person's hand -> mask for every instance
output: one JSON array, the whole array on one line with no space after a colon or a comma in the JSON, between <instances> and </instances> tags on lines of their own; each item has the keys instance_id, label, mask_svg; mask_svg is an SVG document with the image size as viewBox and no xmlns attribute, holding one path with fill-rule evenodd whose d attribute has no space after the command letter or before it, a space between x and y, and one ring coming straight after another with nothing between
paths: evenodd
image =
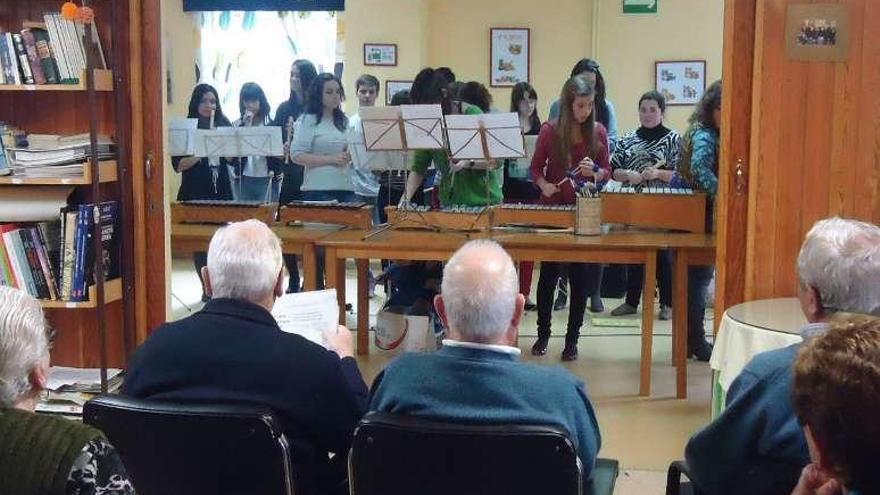
<instances>
[{"instance_id":1,"label":"person's hand","mask_svg":"<svg viewBox=\"0 0 880 495\"><path fill-rule=\"evenodd\" d=\"M624 169L616 169L613 173L613 179L619 182L626 184L639 185L642 181L642 175L632 170Z\"/></svg>"},{"instance_id":2,"label":"person's hand","mask_svg":"<svg viewBox=\"0 0 880 495\"><path fill-rule=\"evenodd\" d=\"M335 329L326 331L323 333L324 339L330 350L334 351L341 358L350 357L354 357L354 349L353 338L348 328L343 325L338 325Z\"/></svg>"},{"instance_id":3,"label":"person's hand","mask_svg":"<svg viewBox=\"0 0 880 495\"><path fill-rule=\"evenodd\" d=\"M838 495L842 494L842 488L840 484L836 479L830 478L815 464L809 464L803 469L797 485L791 495Z\"/></svg>"},{"instance_id":4,"label":"person's hand","mask_svg":"<svg viewBox=\"0 0 880 495\"><path fill-rule=\"evenodd\" d=\"M344 152L336 154L329 156L328 161L330 165L339 166L341 167L346 166L350 163L351 159L348 152Z\"/></svg>"},{"instance_id":5,"label":"person's hand","mask_svg":"<svg viewBox=\"0 0 880 495\"><path fill-rule=\"evenodd\" d=\"M545 182L539 186L541 192L544 197L549 198L558 193L560 190L558 186L549 182Z\"/></svg>"},{"instance_id":6,"label":"person's hand","mask_svg":"<svg viewBox=\"0 0 880 495\"><path fill-rule=\"evenodd\" d=\"M580 175L585 178L592 178L594 175L594 164L593 160L588 157L583 158L573 172Z\"/></svg>"},{"instance_id":7,"label":"person's hand","mask_svg":"<svg viewBox=\"0 0 880 495\"><path fill-rule=\"evenodd\" d=\"M659 170L655 167L646 167L641 174L642 179L646 181L651 181L659 179L660 175Z\"/></svg>"},{"instance_id":8,"label":"person's hand","mask_svg":"<svg viewBox=\"0 0 880 495\"><path fill-rule=\"evenodd\" d=\"M466 169L473 167L473 160L456 160L451 163L451 167L454 173Z\"/></svg>"}]
</instances>

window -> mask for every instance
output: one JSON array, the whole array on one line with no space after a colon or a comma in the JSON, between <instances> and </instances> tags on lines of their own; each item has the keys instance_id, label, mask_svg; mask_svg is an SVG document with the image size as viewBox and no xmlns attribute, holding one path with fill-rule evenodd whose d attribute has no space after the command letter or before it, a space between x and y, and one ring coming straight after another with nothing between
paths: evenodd
<instances>
[{"instance_id":1,"label":"window","mask_svg":"<svg viewBox=\"0 0 880 495\"><path fill-rule=\"evenodd\" d=\"M238 96L241 86L247 82L255 82L262 87L274 112L278 105L289 98L289 70L294 59L305 58L314 63L318 72L332 72L337 59L337 18L334 12L280 12L258 11L199 12L201 46L197 58L200 81L210 84L217 88L224 111L231 121L239 117Z\"/></svg>"}]
</instances>

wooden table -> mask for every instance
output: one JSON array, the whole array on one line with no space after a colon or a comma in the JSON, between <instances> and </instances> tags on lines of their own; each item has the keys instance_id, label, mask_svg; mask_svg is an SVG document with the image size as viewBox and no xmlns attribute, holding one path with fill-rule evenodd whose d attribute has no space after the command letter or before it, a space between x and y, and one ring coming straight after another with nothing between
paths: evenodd
<instances>
[{"instance_id":1,"label":"wooden table","mask_svg":"<svg viewBox=\"0 0 880 495\"><path fill-rule=\"evenodd\" d=\"M640 389L641 396L650 396L653 341L653 308L656 279L656 256L658 250L669 249L686 253L681 259L689 260L692 253L714 252L714 242L711 235L699 234L678 234L632 231L613 232L599 236L578 236L568 233L536 233L499 230L473 233L441 233L421 231L388 230L365 237L369 232L361 230L348 230L331 234L318 241L318 245L326 250L326 275L328 287L336 287L340 308L340 320L344 322L345 287L344 264L347 258L354 258L358 269L358 297L357 301L358 337L358 354L367 354L369 348L368 325L368 284L366 273L370 258L446 261L461 245L472 239L492 239L501 244L516 261L541 261L640 264L645 267L643 299ZM675 351L674 362L678 369L677 380L686 375L686 351ZM675 320L686 320L687 312L686 283L679 286L684 288L684 303L678 302ZM673 321L673 328L685 329L684 334L672 336L675 343L685 342L686 327ZM679 385L678 394L682 398L682 390Z\"/></svg>"},{"instance_id":2,"label":"wooden table","mask_svg":"<svg viewBox=\"0 0 880 495\"><path fill-rule=\"evenodd\" d=\"M710 266L715 264L715 252L714 237L706 236L708 241L703 245L679 245L674 250L672 334L673 338L672 357L673 363L676 368L676 398L687 398L687 345L688 323L688 269L692 266Z\"/></svg>"},{"instance_id":3,"label":"wooden table","mask_svg":"<svg viewBox=\"0 0 880 495\"><path fill-rule=\"evenodd\" d=\"M322 224L306 224L285 226L276 224L270 227L282 241L282 251L286 254L295 254L301 256L303 265L303 278L304 290L316 290L316 265L315 246L317 241L344 228L338 225ZM210 241L214 233L223 225L211 224L171 224L171 244L173 253L207 252Z\"/></svg>"}]
</instances>

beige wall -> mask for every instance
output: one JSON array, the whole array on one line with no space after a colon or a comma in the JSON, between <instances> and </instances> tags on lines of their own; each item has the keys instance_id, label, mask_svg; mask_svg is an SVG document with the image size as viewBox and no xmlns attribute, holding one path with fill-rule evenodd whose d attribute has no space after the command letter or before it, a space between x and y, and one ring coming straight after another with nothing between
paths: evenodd
<instances>
[{"instance_id":1,"label":"beige wall","mask_svg":"<svg viewBox=\"0 0 880 495\"><path fill-rule=\"evenodd\" d=\"M661 60L703 59L707 61L707 84L721 77L722 44L723 38L723 0L668 0L660 2L658 15L622 15L621 2L617 0L596 0L598 4L597 57L608 87L608 97L615 103L619 131L622 135L638 126L637 102L640 95L654 87L654 61ZM683 132L693 106L668 107L666 122L667 126Z\"/></svg>"},{"instance_id":2,"label":"beige wall","mask_svg":"<svg viewBox=\"0 0 880 495\"><path fill-rule=\"evenodd\" d=\"M531 81L539 95L539 113L542 119L546 118L550 104L556 99L573 63L590 52L592 27L592 11L591 0L552 0L545 3L547 8L536 7L535 0L431 0L429 7L429 63L434 66L449 66L455 71L458 79L463 81L476 80L488 85L489 75L489 28L494 27L530 27L530 65ZM495 106L500 110L509 110L510 88L490 88Z\"/></svg>"}]
</instances>

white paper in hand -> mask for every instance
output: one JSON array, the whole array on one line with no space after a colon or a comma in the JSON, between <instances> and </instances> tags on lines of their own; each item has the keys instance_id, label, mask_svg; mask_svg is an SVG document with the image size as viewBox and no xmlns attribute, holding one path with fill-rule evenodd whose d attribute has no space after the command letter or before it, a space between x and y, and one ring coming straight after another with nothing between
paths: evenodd
<instances>
[{"instance_id":1,"label":"white paper in hand","mask_svg":"<svg viewBox=\"0 0 880 495\"><path fill-rule=\"evenodd\" d=\"M309 340L325 347L328 347L323 336L325 331L331 331L336 329L339 321L339 310L336 289L286 294L275 301L272 313L282 331L303 336Z\"/></svg>"}]
</instances>

